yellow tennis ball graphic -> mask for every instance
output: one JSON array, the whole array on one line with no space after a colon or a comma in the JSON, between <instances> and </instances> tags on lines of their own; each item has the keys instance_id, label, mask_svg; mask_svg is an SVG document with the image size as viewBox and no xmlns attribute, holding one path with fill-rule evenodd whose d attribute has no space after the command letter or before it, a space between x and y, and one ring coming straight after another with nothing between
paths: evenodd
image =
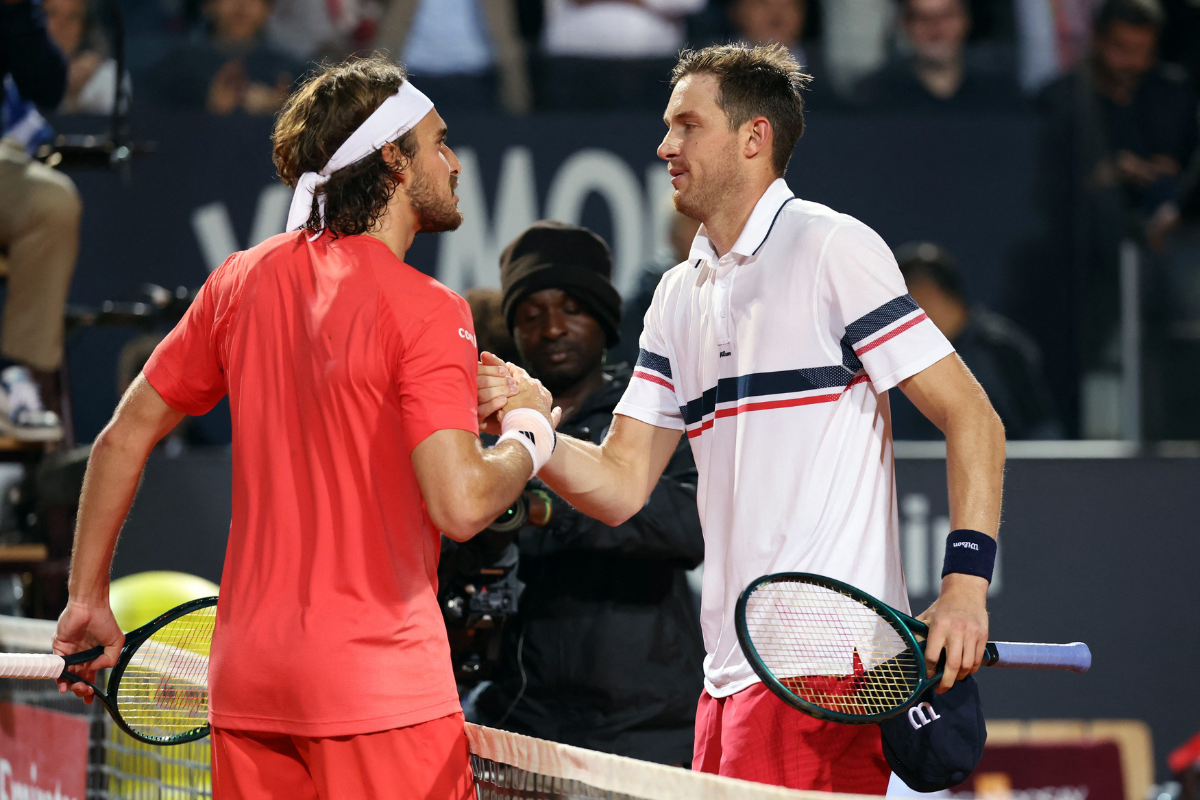
<instances>
[{"instance_id":1,"label":"yellow tennis ball graphic","mask_svg":"<svg viewBox=\"0 0 1200 800\"><path fill-rule=\"evenodd\" d=\"M162 748L134 741L114 725L109 729L108 788L111 796L121 798L153 797L162 800L183 800L212 792L208 769L209 743L207 739L169 748L171 758L163 759ZM194 575L169 571L151 571L131 575L112 581L110 588L110 605L122 630L129 631L188 601L218 595L218 585ZM208 656L208 638L195 641L175 625L168 625L153 635L153 640ZM128 671L122 685L137 680L135 669Z\"/></svg>"},{"instance_id":2,"label":"yellow tennis ball graphic","mask_svg":"<svg viewBox=\"0 0 1200 800\"><path fill-rule=\"evenodd\" d=\"M148 571L123 577L112 581L110 588L110 605L118 623L123 631L129 631L146 623L186 601L218 595L218 585L203 578L185 573L170 571Z\"/></svg>"}]
</instances>

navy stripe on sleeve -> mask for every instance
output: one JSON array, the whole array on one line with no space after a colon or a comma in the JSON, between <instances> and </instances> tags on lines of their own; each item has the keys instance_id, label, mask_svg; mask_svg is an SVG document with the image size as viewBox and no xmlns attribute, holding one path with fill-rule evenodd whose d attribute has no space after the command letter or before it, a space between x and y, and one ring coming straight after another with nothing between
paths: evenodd
<instances>
[{"instance_id":1,"label":"navy stripe on sleeve","mask_svg":"<svg viewBox=\"0 0 1200 800\"><path fill-rule=\"evenodd\" d=\"M899 319L920 309L910 295L906 294L886 303L847 325L843 342L853 345L870 336Z\"/></svg>"},{"instance_id":2,"label":"navy stripe on sleeve","mask_svg":"<svg viewBox=\"0 0 1200 800\"><path fill-rule=\"evenodd\" d=\"M645 367L659 373L668 379L672 379L672 374L670 364L667 358L640 348L639 353L635 366Z\"/></svg>"}]
</instances>

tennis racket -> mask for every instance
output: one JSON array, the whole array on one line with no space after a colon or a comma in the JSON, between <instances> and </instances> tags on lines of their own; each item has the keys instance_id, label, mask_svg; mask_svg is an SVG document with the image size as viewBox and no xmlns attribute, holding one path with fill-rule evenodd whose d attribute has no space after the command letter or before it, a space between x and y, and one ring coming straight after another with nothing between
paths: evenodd
<instances>
[{"instance_id":1,"label":"tennis racket","mask_svg":"<svg viewBox=\"0 0 1200 800\"><path fill-rule=\"evenodd\" d=\"M740 595L735 609L735 626L741 647L755 673L773 693L792 706L816 718L841 723L873 724L901 713L941 679L944 652L936 675L926 678L924 643L929 628L923 623L840 581L808 573L782 573L764 576L752 582ZM986 666L1087 671L1092 661L1087 644L1039 644L988 642L983 662Z\"/></svg>"},{"instance_id":2,"label":"tennis racket","mask_svg":"<svg viewBox=\"0 0 1200 800\"><path fill-rule=\"evenodd\" d=\"M64 656L55 655L0 653L0 678L63 679L90 685L118 726L136 740L154 745L170 745L193 741L209 734L207 681L210 646L214 628L217 597L208 597L184 603L127 634L124 645L107 681L107 692L72 673L69 668L95 659L103 654L103 646Z\"/></svg>"}]
</instances>

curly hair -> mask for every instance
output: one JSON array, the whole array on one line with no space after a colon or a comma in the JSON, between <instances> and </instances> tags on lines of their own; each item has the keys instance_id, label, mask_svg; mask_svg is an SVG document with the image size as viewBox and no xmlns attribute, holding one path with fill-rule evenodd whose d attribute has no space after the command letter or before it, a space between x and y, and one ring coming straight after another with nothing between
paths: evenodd
<instances>
[{"instance_id":1,"label":"curly hair","mask_svg":"<svg viewBox=\"0 0 1200 800\"><path fill-rule=\"evenodd\" d=\"M699 50L683 50L672 73L672 87L689 74L711 74L717 79L719 87L718 104L725 113L731 130L735 130L748 121L758 116L767 117L775 138L772 154L772 165L777 176L783 177L794 148L805 129L803 91L811 80L788 50L781 43L753 46L743 43L709 46Z\"/></svg>"},{"instance_id":2,"label":"curly hair","mask_svg":"<svg viewBox=\"0 0 1200 800\"><path fill-rule=\"evenodd\" d=\"M302 86L289 97L279 115L273 135L273 160L280 178L292 188L303 173L320 171L347 138L390 96L396 93L407 78L406 68L375 55L363 58L353 58L335 65L323 65L306 78ZM305 228L315 232L324 227L339 235L360 235L373 228L383 214L399 183L398 173L406 170L417 152L417 140L410 130L394 142L402 154L398 171L388 165L379 151L333 173L317 192ZM318 199L323 194L325 202L324 225L320 217Z\"/></svg>"}]
</instances>

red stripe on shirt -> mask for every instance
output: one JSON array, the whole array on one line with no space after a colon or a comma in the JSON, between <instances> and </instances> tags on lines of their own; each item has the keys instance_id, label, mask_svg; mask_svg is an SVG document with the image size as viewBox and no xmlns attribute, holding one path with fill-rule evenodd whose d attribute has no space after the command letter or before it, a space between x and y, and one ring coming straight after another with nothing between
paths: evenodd
<instances>
[{"instance_id":1,"label":"red stripe on shirt","mask_svg":"<svg viewBox=\"0 0 1200 800\"><path fill-rule=\"evenodd\" d=\"M883 336L873 341L859 349L855 350L856 355L860 356L868 352L887 341L893 338L922 321L928 319L926 314L922 311L918 316L899 326Z\"/></svg>"},{"instance_id":2,"label":"red stripe on shirt","mask_svg":"<svg viewBox=\"0 0 1200 800\"><path fill-rule=\"evenodd\" d=\"M664 387L673 392L674 392L674 388L672 384L663 378L656 375L635 370L633 376L652 382Z\"/></svg>"},{"instance_id":3,"label":"red stripe on shirt","mask_svg":"<svg viewBox=\"0 0 1200 800\"><path fill-rule=\"evenodd\" d=\"M688 432L688 438L694 438L712 427L716 418L724 418L734 416L746 412L784 408L831 402L838 400L850 387L869 380L869 376L865 374L855 377L841 392L834 394L809 396L784 400L749 403L733 407L715 410L714 418L706 421L700 426Z\"/></svg>"}]
</instances>

